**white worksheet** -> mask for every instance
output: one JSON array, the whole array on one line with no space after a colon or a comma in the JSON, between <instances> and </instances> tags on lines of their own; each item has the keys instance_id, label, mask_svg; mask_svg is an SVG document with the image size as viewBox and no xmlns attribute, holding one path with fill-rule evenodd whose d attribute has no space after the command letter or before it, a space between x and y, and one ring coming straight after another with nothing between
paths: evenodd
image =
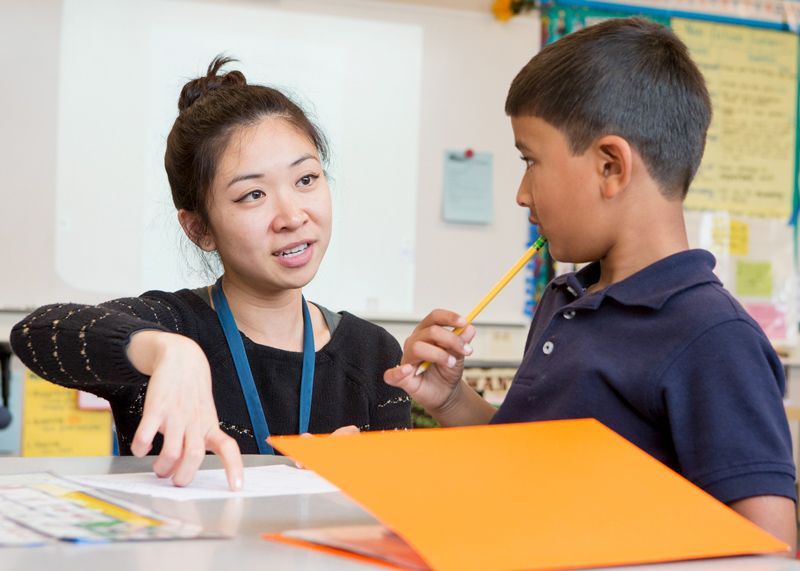
<instances>
[{"instance_id":1,"label":"white worksheet","mask_svg":"<svg viewBox=\"0 0 800 571\"><path fill-rule=\"evenodd\" d=\"M244 488L238 492L231 491L224 470L220 469L198 471L192 483L186 487L176 487L169 478L158 478L153 472L141 473L72 476L71 479L85 485L122 492L179 500L223 499L227 498L290 495L335 492L339 490L313 471L295 468L285 465L268 466L244 468Z\"/></svg>"}]
</instances>

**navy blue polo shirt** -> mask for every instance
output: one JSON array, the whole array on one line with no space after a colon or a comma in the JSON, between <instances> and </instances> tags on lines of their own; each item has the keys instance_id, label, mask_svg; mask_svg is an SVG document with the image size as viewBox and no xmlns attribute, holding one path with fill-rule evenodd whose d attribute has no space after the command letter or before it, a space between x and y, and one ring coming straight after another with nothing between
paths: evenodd
<instances>
[{"instance_id":1,"label":"navy blue polo shirt","mask_svg":"<svg viewBox=\"0 0 800 571\"><path fill-rule=\"evenodd\" d=\"M573 274L560 275L547 286L532 321L524 357L505 400L491 423L504 423L585 418L595 418L724 503L758 495L780 495L797 500L790 433L782 401L785 383L782 365L762 330L712 273L716 259L706 250L691 250L672 255L607 288L585 295L584 290L599 279L600 263L594 263Z\"/></svg>"}]
</instances>

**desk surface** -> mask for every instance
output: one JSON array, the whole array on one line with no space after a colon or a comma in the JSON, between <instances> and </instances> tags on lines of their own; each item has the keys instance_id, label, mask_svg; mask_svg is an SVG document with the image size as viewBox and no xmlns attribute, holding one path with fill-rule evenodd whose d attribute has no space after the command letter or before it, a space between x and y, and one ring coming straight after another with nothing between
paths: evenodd
<instances>
[{"instance_id":1,"label":"desk surface","mask_svg":"<svg viewBox=\"0 0 800 571\"><path fill-rule=\"evenodd\" d=\"M322 526L371 524L377 521L340 493L309 495L177 502L173 500L136 495L125 496L164 514L202 525L209 530L236 534L233 538L227 539L81 545L58 543L38 548L0 548L0 569L55 569L59 571L126 570L187 570L191 571L269 569L352 571L385 568L267 541L260 538L261 533ZM0 458L0 474L49 471L62 475L116 473L151 471L152 458L118 457L91 458ZM626 571L800 571L800 562L765 556L751 556L614 568ZM289 462L284 457L244 456L245 467ZM203 469L221 468L219 458L209 455L203 462Z\"/></svg>"}]
</instances>

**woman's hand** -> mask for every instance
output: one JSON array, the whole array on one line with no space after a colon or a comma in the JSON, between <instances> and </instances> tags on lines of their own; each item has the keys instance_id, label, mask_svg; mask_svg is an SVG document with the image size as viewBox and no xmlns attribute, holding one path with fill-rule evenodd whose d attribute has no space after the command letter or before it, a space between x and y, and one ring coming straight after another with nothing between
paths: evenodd
<instances>
[{"instance_id":1,"label":"woman's hand","mask_svg":"<svg viewBox=\"0 0 800 571\"><path fill-rule=\"evenodd\" d=\"M243 464L237 442L221 430L211 389L211 375L207 358L195 341L177 334L146 330L133 334L127 350L128 358L136 369L150 377L145 399L142 419L134 437L131 448L134 455L141 457L150 452L156 432L163 434L163 447L152 468L159 477L171 477L176 486L185 486L191 483L208 449L220 457L228 478L231 490L241 490L243 483Z\"/></svg>"},{"instance_id":2,"label":"woman's hand","mask_svg":"<svg viewBox=\"0 0 800 571\"><path fill-rule=\"evenodd\" d=\"M336 436L354 434L360 434L360 430L356 426L352 425L341 427L332 432L330 436Z\"/></svg>"},{"instance_id":3,"label":"woman's hand","mask_svg":"<svg viewBox=\"0 0 800 571\"><path fill-rule=\"evenodd\" d=\"M438 309L431 312L415 329L405 342L401 365L388 370L384 374L384 382L402 389L444 426L454 426L487 423L496 410L461 381L465 357L473 353L469 343L475 336L475 327L468 325L465 318L453 312ZM418 366L425 361L432 363L425 371L417 375ZM455 329L464 327L464 331L458 334L447 327Z\"/></svg>"}]
</instances>

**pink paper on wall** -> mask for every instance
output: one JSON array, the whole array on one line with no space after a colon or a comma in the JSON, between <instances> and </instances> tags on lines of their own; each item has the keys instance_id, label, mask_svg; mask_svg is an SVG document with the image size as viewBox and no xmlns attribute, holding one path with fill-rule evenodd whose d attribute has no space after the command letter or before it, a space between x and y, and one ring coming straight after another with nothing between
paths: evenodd
<instances>
[{"instance_id":1,"label":"pink paper on wall","mask_svg":"<svg viewBox=\"0 0 800 571\"><path fill-rule=\"evenodd\" d=\"M768 338L773 339L786 339L787 335L787 322L786 315L787 311L786 306L767 303L750 303L745 305L745 308L750 315L760 326L764 331Z\"/></svg>"}]
</instances>

